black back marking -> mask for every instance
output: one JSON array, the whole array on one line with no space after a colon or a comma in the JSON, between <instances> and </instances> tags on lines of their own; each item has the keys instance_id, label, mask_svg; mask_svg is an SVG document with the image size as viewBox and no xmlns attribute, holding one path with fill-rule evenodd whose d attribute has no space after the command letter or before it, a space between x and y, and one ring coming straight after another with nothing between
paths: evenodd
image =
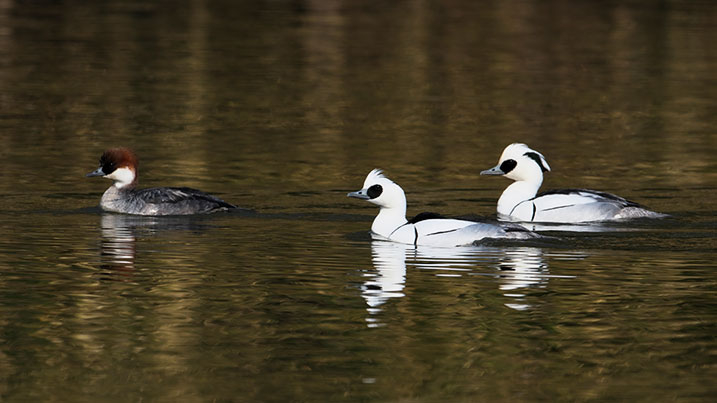
<instances>
[{"instance_id":1,"label":"black back marking","mask_svg":"<svg viewBox=\"0 0 717 403\"><path fill-rule=\"evenodd\" d=\"M380 196L381 195L383 190L381 185L377 184L374 184L376 185L372 185L367 191L367 194L370 199L374 199Z\"/></svg>"},{"instance_id":2,"label":"black back marking","mask_svg":"<svg viewBox=\"0 0 717 403\"><path fill-rule=\"evenodd\" d=\"M550 208L547 208L541 211L549 211L561 209L563 208L567 208L575 206L575 204L570 204L568 205L558 206Z\"/></svg>"},{"instance_id":3,"label":"black back marking","mask_svg":"<svg viewBox=\"0 0 717 403\"><path fill-rule=\"evenodd\" d=\"M529 221L533 221L535 217L536 211L537 209L535 203L532 203L533 210L532 213L531 220Z\"/></svg>"},{"instance_id":4,"label":"black back marking","mask_svg":"<svg viewBox=\"0 0 717 403\"><path fill-rule=\"evenodd\" d=\"M513 207L508 215L511 216L512 216L516 208L517 208L522 204L526 202L532 202L533 199L528 199L530 200L525 200L517 204ZM535 208L535 206L533 203L533 207Z\"/></svg>"},{"instance_id":5,"label":"black back marking","mask_svg":"<svg viewBox=\"0 0 717 403\"><path fill-rule=\"evenodd\" d=\"M511 171L517 166L517 162L516 161L512 159L508 159L508 160L503 161L500 166L500 170L505 174L509 173Z\"/></svg>"},{"instance_id":6,"label":"black back marking","mask_svg":"<svg viewBox=\"0 0 717 403\"><path fill-rule=\"evenodd\" d=\"M423 212L408 220L409 225L410 224L415 224L419 222L424 220L435 219L441 219L446 218L440 214L431 212Z\"/></svg>"},{"instance_id":7,"label":"black back marking","mask_svg":"<svg viewBox=\"0 0 717 403\"><path fill-rule=\"evenodd\" d=\"M462 228L458 228L456 229L447 230L443 231L440 231L432 233L425 235L428 236L444 234L457 231Z\"/></svg>"},{"instance_id":8,"label":"black back marking","mask_svg":"<svg viewBox=\"0 0 717 403\"><path fill-rule=\"evenodd\" d=\"M524 155L534 160L538 165L541 168L542 172L546 172L549 170L543 165L541 156L540 155L534 152L525 152Z\"/></svg>"}]
</instances>

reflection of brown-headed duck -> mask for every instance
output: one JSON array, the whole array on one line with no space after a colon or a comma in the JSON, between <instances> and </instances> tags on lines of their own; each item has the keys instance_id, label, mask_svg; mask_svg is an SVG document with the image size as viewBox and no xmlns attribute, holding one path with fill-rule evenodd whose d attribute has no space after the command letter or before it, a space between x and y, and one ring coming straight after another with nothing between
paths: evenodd
<instances>
[{"instance_id":1,"label":"reflection of brown-headed duck","mask_svg":"<svg viewBox=\"0 0 717 403\"><path fill-rule=\"evenodd\" d=\"M154 216L200 214L236 208L234 205L227 203L216 197L195 189L184 187L174 188L162 187L158 188L136 189L138 173L138 159L132 151L126 148L113 148L105 151L100 159L98 169L86 175L87 177L100 176L113 180L113 184L106 190L101 199L100 204L101 208L106 211L130 214Z\"/></svg>"},{"instance_id":2,"label":"reflection of brown-headed duck","mask_svg":"<svg viewBox=\"0 0 717 403\"><path fill-rule=\"evenodd\" d=\"M664 217L665 215L648 210L640 205L613 194L585 189L560 189L537 194L543 180L543 173L550 171L550 167L542 154L521 143L512 143L504 149L497 166L481 172L481 175L501 175L516 181L507 187L498 200L497 211L500 216L516 221L531 222L545 222L572 223L613 220L645 217L652 218Z\"/></svg>"}]
</instances>

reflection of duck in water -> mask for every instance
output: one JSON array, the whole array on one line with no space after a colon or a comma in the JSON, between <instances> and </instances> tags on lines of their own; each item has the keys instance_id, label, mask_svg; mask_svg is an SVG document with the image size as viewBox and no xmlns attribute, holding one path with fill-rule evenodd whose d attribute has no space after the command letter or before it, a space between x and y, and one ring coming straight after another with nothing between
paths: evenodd
<instances>
[{"instance_id":1,"label":"reflection of duck in water","mask_svg":"<svg viewBox=\"0 0 717 403\"><path fill-rule=\"evenodd\" d=\"M413 261L417 269L433 270L437 272L437 276L462 276L462 274L491 276L498 279L498 288L504 292L504 296L514 299L514 302L504 304L512 309L527 309L530 305L525 302L525 294L516 292L517 290L532 288L546 288L550 276L547 263L543 259L542 249L529 247L514 247L502 248L481 246L454 250L443 248L420 247L415 249L414 258L408 260L409 264ZM498 270L493 273L476 273L475 270L482 267L487 263ZM458 251L459 253L446 253L451 251Z\"/></svg>"},{"instance_id":2,"label":"reflection of duck in water","mask_svg":"<svg viewBox=\"0 0 717 403\"><path fill-rule=\"evenodd\" d=\"M367 301L369 315L374 315L381 311L380 307L390 299L404 297L407 273L407 265L411 265L420 270L431 270L441 277L489 276L498 280L498 287L510 301L504 304L508 307L518 310L528 309L533 305L528 302L527 295L519 290L524 289L547 287L549 279L553 277L571 277L569 276L551 276L541 248L515 247L505 248L478 246L457 249L425 246L417 246L374 240L371 245L373 262L377 273L372 275L365 274L368 278L361 287L363 298ZM368 317L369 326L379 326L376 317ZM485 266L497 268L496 272L484 273Z\"/></svg>"},{"instance_id":3,"label":"reflection of duck in water","mask_svg":"<svg viewBox=\"0 0 717 403\"><path fill-rule=\"evenodd\" d=\"M542 257L542 251L537 248L509 248L503 251L503 255L497 267L500 271L498 276L501 280L500 290L508 291L517 289L545 285L547 282L548 268Z\"/></svg>"},{"instance_id":4,"label":"reflection of duck in water","mask_svg":"<svg viewBox=\"0 0 717 403\"><path fill-rule=\"evenodd\" d=\"M550 167L542 154L521 143L514 143L505 148L500 158L498 166L482 171L480 175L501 175L516 181L507 187L498 200L497 211L499 215L518 221L573 223L612 220L644 217L653 218L665 217L665 215L648 210L638 204L613 194L585 189L563 189L553 190L536 195L543 181L543 173L550 171Z\"/></svg>"},{"instance_id":5,"label":"reflection of duck in water","mask_svg":"<svg viewBox=\"0 0 717 403\"><path fill-rule=\"evenodd\" d=\"M469 245L486 238L527 239L535 238L540 236L514 224L492 224L454 219L448 219L432 213L422 213L410 220L406 220L406 200L404 192L400 186L384 176L380 170L375 169L368 174L365 180L363 189L348 194L348 196L368 201L379 206L380 210L373 222L371 229L374 234L384 239L405 244L443 246L452 246Z\"/></svg>"},{"instance_id":6,"label":"reflection of duck in water","mask_svg":"<svg viewBox=\"0 0 717 403\"><path fill-rule=\"evenodd\" d=\"M122 273L129 274L134 271L136 251L136 239L134 230L125 220L125 216L114 214L103 214L101 218L101 230L102 234L101 243L101 253L102 263L101 267L105 270L110 270L115 273Z\"/></svg>"},{"instance_id":7,"label":"reflection of duck in water","mask_svg":"<svg viewBox=\"0 0 717 403\"><path fill-rule=\"evenodd\" d=\"M500 281L499 289L503 291L506 297L514 298L515 302L504 304L509 307L518 310L528 309L531 305L525 302L525 294L516 292L517 290L529 288L546 288L550 276L547 264L544 262L542 250L535 248L507 248L503 253L499 263L497 267L499 271L497 275Z\"/></svg>"},{"instance_id":8,"label":"reflection of duck in water","mask_svg":"<svg viewBox=\"0 0 717 403\"><path fill-rule=\"evenodd\" d=\"M205 216L197 217L180 216L174 217L156 217L103 213L101 217L101 268L106 271L105 274L123 274L128 275L134 272L135 268L136 244L136 239L148 235L156 235L164 230L169 232L185 230L196 231L206 229L211 225L207 223L209 217Z\"/></svg>"},{"instance_id":9,"label":"reflection of duck in water","mask_svg":"<svg viewBox=\"0 0 717 403\"><path fill-rule=\"evenodd\" d=\"M390 299L404 297L403 290L405 286L406 267L405 263L406 257L406 245L380 241L373 241L371 246L373 263L376 273L372 274L366 273L363 275L369 278L361 285L362 295L368 306L367 310L371 314L375 314L381 311L380 306ZM379 326L375 318L367 318L370 327Z\"/></svg>"}]
</instances>

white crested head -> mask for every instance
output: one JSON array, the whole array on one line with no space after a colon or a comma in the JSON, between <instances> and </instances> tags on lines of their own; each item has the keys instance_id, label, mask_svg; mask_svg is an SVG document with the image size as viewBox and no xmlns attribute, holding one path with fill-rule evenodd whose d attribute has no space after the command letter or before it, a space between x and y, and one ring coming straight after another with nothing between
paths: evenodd
<instances>
[{"instance_id":1,"label":"white crested head","mask_svg":"<svg viewBox=\"0 0 717 403\"><path fill-rule=\"evenodd\" d=\"M373 222L371 229L375 233L388 238L399 227L406 223L406 198L403 189L398 185L383 175L381 169L374 169L367 175L362 189L354 192L350 192L347 196L368 201L379 206L380 210Z\"/></svg>"},{"instance_id":2,"label":"white crested head","mask_svg":"<svg viewBox=\"0 0 717 403\"><path fill-rule=\"evenodd\" d=\"M545 158L541 153L532 149L525 144L521 143L513 143L506 147L501 155L498 165L480 173L484 175L502 175L507 177L516 181L542 182L544 172L550 171L550 167Z\"/></svg>"},{"instance_id":3,"label":"white crested head","mask_svg":"<svg viewBox=\"0 0 717 403\"><path fill-rule=\"evenodd\" d=\"M405 194L402 188L391 180L386 177L380 169L373 169L367 176L364 182L362 189L358 191L349 193L348 197L353 197L366 200L383 208L392 209L402 209L405 213L406 205L406 201Z\"/></svg>"},{"instance_id":4,"label":"white crested head","mask_svg":"<svg viewBox=\"0 0 717 403\"><path fill-rule=\"evenodd\" d=\"M481 175L502 175L515 181L505 189L498 201L497 210L499 214L511 215L515 207L524 201L535 197L543 181L543 173L550 170L548 163L542 154L521 143L513 143L506 147L501 155L498 165L490 169L481 172Z\"/></svg>"},{"instance_id":5,"label":"white crested head","mask_svg":"<svg viewBox=\"0 0 717 403\"><path fill-rule=\"evenodd\" d=\"M381 179L387 179L382 170L378 168L375 168L368 174L364 182L364 186L368 184L370 182Z\"/></svg>"},{"instance_id":6,"label":"white crested head","mask_svg":"<svg viewBox=\"0 0 717 403\"><path fill-rule=\"evenodd\" d=\"M94 176L101 176L113 180L113 185L117 188L123 188L130 185L134 186L137 182L138 159L132 151L126 148L113 148L105 151L101 157L98 169L85 175L89 177Z\"/></svg>"}]
</instances>

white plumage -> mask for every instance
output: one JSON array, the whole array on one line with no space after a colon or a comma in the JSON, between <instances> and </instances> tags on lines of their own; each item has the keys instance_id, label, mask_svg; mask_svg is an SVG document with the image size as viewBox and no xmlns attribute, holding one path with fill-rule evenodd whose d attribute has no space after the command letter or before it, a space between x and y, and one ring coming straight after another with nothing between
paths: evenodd
<instances>
[{"instance_id":1,"label":"white plumage","mask_svg":"<svg viewBox=\"0 0 717 403\"><path fill-rule=\"evenodd\" d=\"M379 206L380 210L373 222L371 228L373 234L378 238L406 244L441 246L452 246L469 245L486 238L527 239L540 237L520 226L512 224L487 223L445 218L433 213L422 213L410 220L406 220L406 198L403 189L398 185L383 175L382 170L374 169L367 175L362 189L358 191L349 193L348 196L368 201Z\"/></svg>"},{"instance_id":2,"label":"white plumage","mask_svg":"<svg viewBox=\"0 0 717 403\"><path fill-rule=\"evenodd\" d=\"M504 149L497 166L481 172L481 175L502 175L513 180L512 184L507 187L498 200L497 211L500 217L512 220L528 222L545 222L572 223L613 220L644 217L657 218L665 215L648 210L636 203L613 194L585 189L560 189L537 194L543 180L543 173L550 171L550 167L542 154L521 143L513 143Z\"/></svg>"}]
</instances>

